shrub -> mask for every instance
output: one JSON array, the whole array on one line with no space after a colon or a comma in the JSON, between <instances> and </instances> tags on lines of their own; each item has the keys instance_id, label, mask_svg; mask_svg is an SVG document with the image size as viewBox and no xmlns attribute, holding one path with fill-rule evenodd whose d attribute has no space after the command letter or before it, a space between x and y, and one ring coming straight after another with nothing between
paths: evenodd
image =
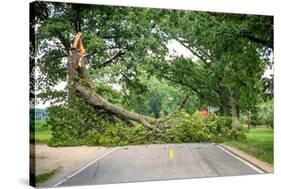
<instances>
[{"instance_id":1,"label":"shrub","mask_svg":"<svg viewBox=\"0 0 281 189\"><path fill-rule=\"evenodd\" d=\"M99 141L101 137L101 135L94 129L92 130L91 130L87 132L85 137L83 138L84 142L84 144L88 146L92 146L99 145Z\"/></svg>"},{"instance_id":2,"label":"shrub","mask_svg":"<svg viewBox=\"0 0 281 189\"><path fill-rule=\"evenodd\" d=\"M104 133L100 134L100 138L99 139L98 144L104 146L114 146L119 145L119 146L131 144L146 144L150 141L151 135L143 126L138 124L134 126L130 127L126 125L119 123L117 123L105 129Z\"/></svg>"},{"instance_id":3,"label":"shrub","mask_svg":"<svg viewBox=\"0 0 281 189\"><path fill-rule=\"evenodd\" d=\"M246 134L245 136L246 130L247 129L242 126L237 126L239 127L236 127L230 130L230 132L228 136L229 141L230 140L234 140L241 141L245 139L246 139Z\"/></svg>"},{"instance_id":4,"label":"shrub","mask_svg":"<svg viewBox=\"0 0 281 189\"><path fill-rule=\"evenodd\" d=\"M191 116L185 112L179 111L174 114L166 123L172 127L165 132L163 137L163 141L167 143L192 142L223 142L227 140L240 140L244 139L245 135L245 131L242 127L232 128L232 119L228 117L218 117L214 115L209 116L208 118L204 118L200 113L201 112L196 112Z\"/></svg>"},{"instance_id":5,"label":"shrub","mask_svg":"<svg viewBox=\"0 0 281 189\"><path fill-rule=\"evenodd\" d=\"M103 117L97 114L93 114L89 115L86 113L81 113L81 109L77 108L72 108L60 106L49 108L49 117L47 123L51 128L53 134L49 145L54 147L61 146L76 146L81 145L94 146L98 145L105 146L119 146L131 144L146 144L151 141L152 141L152 137L148 130L141 125L137 124L133 126L128 126L127 123L122 121L114 122L110 120L110 116L103 115ZM85 107L82 108L85 110Z\"/></svg>"},{"instance_id":6,"label":"shrub","mask_svg":"<svg viewBox=\"0 0 281 189\"><path fill-rule=\"evenodd\" d=\"M231 128L231 118L227 117L218 117L215 115L211 115L207 118L203 117L200 112L195 112L192 116L183 111L177 111L167 120L165 120L165 124L170 126L170 128L166 130L159 136L148 130L140 124L137 124L133 126L123 121L112 121L110 115L102 113L97 109L93 115L91 108L81 103L73 107L59 106L55 106L49 109L49 117L47 120L47 124L51 127L52 137L49 145L54 146L75 146L82 145L95 146L99 145L104 146L119 146L132 144L163 143L211 142L222 142L228 140L242 140L245 136L243 127Z\"/></svg>"}]
</instances>

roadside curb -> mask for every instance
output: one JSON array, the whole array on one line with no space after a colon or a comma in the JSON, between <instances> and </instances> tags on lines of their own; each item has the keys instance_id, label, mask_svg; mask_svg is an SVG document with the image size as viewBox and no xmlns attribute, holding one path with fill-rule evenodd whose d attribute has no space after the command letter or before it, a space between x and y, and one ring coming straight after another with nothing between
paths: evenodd
<instances>
[{"instance_id":1,"label":"roadside curb","mask_svg":"<svg viewBox=\"0 0 281 189\"><path fill-rule=\"evenodd\" d=\"M233 147L228 146L224 144L214 144L219 147L220 147L229 152L240 158L253 166L261 170L265 173L267 173L269 174L274 172L273 166L268 163L262 161L248 154L247 153L237 149Z\"/></svg>"}]
</instances>

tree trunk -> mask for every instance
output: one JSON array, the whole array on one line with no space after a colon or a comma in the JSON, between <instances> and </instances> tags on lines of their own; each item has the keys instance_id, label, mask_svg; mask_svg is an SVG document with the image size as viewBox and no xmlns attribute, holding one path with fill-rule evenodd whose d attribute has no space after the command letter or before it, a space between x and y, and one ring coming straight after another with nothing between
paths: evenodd
<instances>
[{"instance_id":1,"label":"tree trunk","mask_svg":"<svg viewBox=\"0 0 281 189\"><path fill-rule=\"evenodd\" d=\"M247 116L248 130L252 129L251 128L251 124L250 122L251 112L250 111L247 112Z\"/></svg>"},{"instance_id":2,"label":"tree trunk","mask_svg":"<svg viewBox=\"0 0 281 189\"><path fill-rule=\"evenodd\" d=\"M220 116L227 116L227 98L226 93L223 87L219 86L219 90L217 91L219 96L220 103L219 108L220 112Z\"/></svg>"},{"instance_id":3,"label":"tree trunk","mask_svg":"<svg viewBox=\"0 0 281 189\"><path fill-rule=\"evenodd\" d=\"M219 109L220 107L220 116L227 116L227 105L225 101L221 101L220 105Z\"/></svg>"},{"instance_id":4,"label":"tree trunk","mask_svg":"<svg viewBox=\"0 0 281 189\"><path fill-rule=\"evenodd\" d=\"M231 99L232 119L233 120L232 125L235 127L240 125L239 112L239 108L237 103L238 99L237 94L236 96L235 94L231 96Z\"/></svg>"},{"instance_id":5,"label":"tree trunk","mask_svg":"<svg viewBox=\"0 0 281 189\"><path fill-rule=\"evenodd\" d=\"M187 102L189 98L190 94L188 91L186 94L182 96L181 100L178 106L178 109L183 109Z\"/></svg>"},{"instance_id":6,"label":"tree trunk","mask_svg":"<svg viewBox=\"0 0 281 189\"><path fill-rule=\"evenodd\" d=\"M76 69L73 68L73 64L77 63L79 56L77 50L74 49L69 53L67 67L68 65L68 86L79 96L86 100L84 101L92 106L101 108L109 112L118 116L119 117L140 123L145 127L153 131L162 132L154 126L157 122L157 119L149 117L133 112L127 110L121 107L116 105L109 102L104 98L96 93L93 89L93 83L90 77L87 69L84 63L88 60L85 56L81 62L81 66Z\"/></svg>"}]
</instances>

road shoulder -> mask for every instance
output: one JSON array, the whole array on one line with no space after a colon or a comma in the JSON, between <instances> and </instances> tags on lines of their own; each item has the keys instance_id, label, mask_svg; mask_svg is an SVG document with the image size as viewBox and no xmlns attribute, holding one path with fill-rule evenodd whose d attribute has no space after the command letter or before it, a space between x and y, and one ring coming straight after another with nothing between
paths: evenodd
<instances>
[{"instance_id":1,"label":"road shoulder","mask_svg":"<svg viewBox=\"0 0 281 189\"><path fill-rule=\"evenodd\" d=\"M224 144L217 145L229 151L234 154L250 163L263 170L267 173L272 173L274 172L274 168L273 165L258 159L248 154L243 151L237 149Z\"/></svg>"},{"instance_id":2,"label":"road shoulder","mask_svg":"<svg viewBox=\"0 0 281 189\"><path fill-rule=\"evenodd\" d=\"M96 147L88 147L84 146L74 147L60 147L56 148L50 147L46 145L35 145L36 169L36 175L37 175L56 169L60 170L51 178L45 182L37 184L38 187L51 187L55 184L64 179L82 167L95 160L107 153L111 151L114 148Z\"/></svg>"}]
</instances>

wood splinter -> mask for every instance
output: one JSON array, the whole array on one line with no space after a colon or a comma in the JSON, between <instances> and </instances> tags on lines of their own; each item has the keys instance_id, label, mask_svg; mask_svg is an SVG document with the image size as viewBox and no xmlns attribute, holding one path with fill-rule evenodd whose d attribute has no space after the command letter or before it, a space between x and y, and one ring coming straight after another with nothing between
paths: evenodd
<instances>
[{"instance_id":1,"label":"wood splinter","mask_svg":"<svg viewBox=\"0 0 281 189\"><path fill-rule=\"evenodd\" d=\"M79 55L79 59L78 60L73 66L74 69L78 69L76 68L81 67L81 62L84 56L86 56L86 54L84 46L82 42L81 35L83 34L80 32L78 32L75 37L73 44L73 48L74 48L78 51Z\"/></svg>"}]
</instances>

